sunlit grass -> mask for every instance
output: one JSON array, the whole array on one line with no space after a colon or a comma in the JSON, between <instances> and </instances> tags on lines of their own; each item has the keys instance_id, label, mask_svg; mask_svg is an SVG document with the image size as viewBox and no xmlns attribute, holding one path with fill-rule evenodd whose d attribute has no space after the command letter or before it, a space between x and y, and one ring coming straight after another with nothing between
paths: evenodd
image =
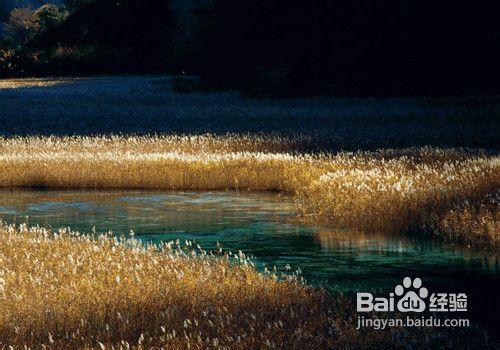
<instances>
[{"instance_id":1,"label":"sunlit grass","mask_svg":"<svg viewBox=\"0 0 500 350\"><path fill-rule=\"evenodd\" d=\"M469 244L490 244L495 245L499 237L497 224L500 213L498 209L499 197L499 172L498 159L494 157L473 156L462 151L426 149L413 149L402 151L385 151L342 158L337 157L338 168L327 172L311 183L304 193L303 212L316 220L345 227L368 231L395 233L403 232L421 234L429 234L451 241Z\"/></svg>"},{"instance_id":2,"label":"sunlit grass","mask_svg":"<svg viewBox=\"0 0 500 350\"><path fill-rule=\"evenodd\" d=\"M160 246L146 246L133 239L116 238L109 235L84 235L66 230L52 231L40 227L10 226L0 223L0 347L73 349L80 348L110 349L151 348L185 349L190 348L233 348L242 349L281 348L314 349L341 348L394 348L402 345L420 347L487 345L487 337L476 329L411 329L375 330L368 328L356 330L355 312L349 299L301 284L297 275L279 276L269 272L261 274L254 269L250 260L241 253L221 256L206 252L188 242L184 245L178 242L165 243Z\"/></svg>"},{"instance_id":3,"label":"sunlit grass","mask_svg":"<svg viewBox=\"0 0 500 350\"><path fill-rule=\"evenodd\" d=\"M14 227L1 224L0 232L0 346L70 348L118 348L162 346L168 348L387 348L410 344L422 347L454 344L459 347L482 340L462 330L402 329L376 331L368 329L356 330L356 315L350 299L306 286L293 276L276 276L270 273L259 274L244 255L215 256L196 247L170 243L160 247L144 246L137 241L105 236L88 236L66 231L52 232L43 228ZM369 236L371 232L431 234L452 241L469 244L495 245L498 238L498 158L465 150L415 149L333 154L299 154L286 152L301 139L204 135L206 136L138 137L7 138L0 141L0 187L17 187L125 189L279 191L295 196L300 217L304 220L352 229Z\"/></svg>"},{"instance_id":4,"label":"sunlit grass","mask_svg":"<svg viewBox=\"0 0 500 350\"><path fill-rule=\"evenodd\" d=\"M92 237L67 231L52 232L42 228L12 227L0 225L0 345L25 346L47 346L61 348L107 345L137 346L202 347L230 346L244 348L259 348L273 345L278 347L310 344L317 348L331 346L334 339L334 319L329 308L327 294L293 281L278 281L274 276L258 274L244 255L216 257L192 246L192 253L177 243L169 243L157 248L144 246L137 241L113 238L109 236Z\"/></svg>"},{"instance_id":5,"label":"sunlit grass","mask_svg":"<svg viewBox=\"0 0 500 350\"><path fill-rule=\"evenodd\" d=\"M128 189L132 188L174 190L240 190L285 192L297 198L298 210L303 219L349 229L365 231L393 233L405 232L437 236L449 241L471 244L495 245L498 239L499 166L498 157L465 150L449 150L426 148L331 154L293 154L286 151L301 140L267 137L206 136L137 137L7 138L0 141L0 187L15 187Z\"/></svg>"},{"instance_id":6,"label":"sunlit grass","mask_svg":"<svg viewBox=\"0 0 500 350\"><path fill-rule=\"evenodd\" d=\"M36 78L27 78L25 79L4 79L0 80L0 89L12 89L32 87L47 87L70 83L73 80L68 78L66 79L58 79Z\"/></svg>"}]
</instances>

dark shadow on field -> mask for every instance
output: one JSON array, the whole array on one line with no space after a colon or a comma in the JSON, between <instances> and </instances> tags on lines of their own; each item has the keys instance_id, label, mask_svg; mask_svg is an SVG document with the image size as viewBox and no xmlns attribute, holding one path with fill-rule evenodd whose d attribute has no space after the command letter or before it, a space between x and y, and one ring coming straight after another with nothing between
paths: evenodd
<instances>
[{"instance_id":1,"label":"dark shadow on field","mask_svg":"<svg viewBox=\"0 0 500 350\"><path fill-rule=\"evenodd\" d=\"M170 77L147 76L143 77L106 77L61 79L36 79L16 81L0 81L0 135L6 136L23 135L170 134L198 134L202 133L223 134L232 133L241 134L278 135L286 137L299 137L300 142L291 143L293 150L323 150L328 151L385 148L402 148L418 146L463 147L498 149L500 110L500 96L453 97L433 98L341 98L323 97L292 99L253 99L244 97L235 92L207 92L177 93L172 90Z\"/></svg>"}]
</instances>

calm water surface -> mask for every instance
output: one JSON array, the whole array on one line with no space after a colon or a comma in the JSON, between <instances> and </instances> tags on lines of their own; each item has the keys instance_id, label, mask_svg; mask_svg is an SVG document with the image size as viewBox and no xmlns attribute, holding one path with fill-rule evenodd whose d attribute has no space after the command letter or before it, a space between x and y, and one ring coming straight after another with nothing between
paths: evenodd
<instances>
[{"instance_id":1,"label":"calm water surface","mask_svg":"<svg viewBox=\"0 0 500 350\"><path fill-rule=\"evenodd\" d=\"M226 250L241 251L254 256L260 269L264 264L282 269L288 264L294 269L300 268L308 283L347 293L361 291L389 291L406 276L421 278L430 290L448 292L467 292L469 296L469 308L473 318L480 318L489 329L498 327L498 322L493 315L499 311L498 293L500 287L498 254L485 251L455 247L427 240L402 236L368 235L357 232L347 232L301 224L294 220L293 204L290 200L270 194L217 192L213 193L163 193L132 191L123 192L35 191L0 191L0 216L4 221L57 227L67 227L84 232L94 228L99 232L111 230L117 234L128 234L132 229L139 239L150 242L178 240L194 240L206 249L213 249L219 241Z\"/></svg>"}]
</instances>

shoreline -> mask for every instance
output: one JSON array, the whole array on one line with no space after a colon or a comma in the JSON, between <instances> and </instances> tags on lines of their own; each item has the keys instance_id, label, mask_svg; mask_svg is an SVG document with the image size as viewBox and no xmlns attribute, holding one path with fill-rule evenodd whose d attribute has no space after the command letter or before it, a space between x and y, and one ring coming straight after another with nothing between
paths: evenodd
<instances>
[{"instance_id":1,"label":"shoreline","mask_svg":"<svg viewBox=\"0 0 500 350\"><path fill-rule=\"evenodd\" d=\"M500 163L497 156L475 155L466 150L424 148L331 154L292 154L284 152L289 144L278 138L250 137L240 139L234 136L228 138L207 135L196 137L165 136L161 137L80 137L64 138L52 137L4 138L0 144L0 188L84 189L130 189L214 191L219 190L278 192L295 197L301 218L327 225L352 229L393 233L423 233L453 243L496 248L498 237L497 227L498 217ZM281 149L274 153L269 149Z\"/></svg>"}]
</instances>

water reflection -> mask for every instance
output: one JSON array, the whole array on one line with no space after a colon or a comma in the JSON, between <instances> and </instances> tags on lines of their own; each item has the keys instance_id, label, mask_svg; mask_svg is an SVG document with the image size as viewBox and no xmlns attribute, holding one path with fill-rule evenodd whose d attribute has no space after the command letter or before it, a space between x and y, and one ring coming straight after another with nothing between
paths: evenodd
<instances>
[{"instance_id":1,"label":"water reflection","mask_svg":"<svg viewBox=\"0 0 500 350\"><path fill-rule=\"evenodd\" d=\"M366 233L357 231L324 229L318 228L314 233L315 240L322 248L325 252L338 251L349 252L353 254L362 255L370 254L382 256L392 255L393 256L410 254L421 255L422 263L429 263L435 265L440 262L446 264L454 260L459 261L463 260L469 263L474 267L478 269L498 273L498 254L485 251L481 252L470 248L443 244L425 238L417 237L410 237L406 235L391 235L372 232Z\"/></svg>"}]
</instances>

